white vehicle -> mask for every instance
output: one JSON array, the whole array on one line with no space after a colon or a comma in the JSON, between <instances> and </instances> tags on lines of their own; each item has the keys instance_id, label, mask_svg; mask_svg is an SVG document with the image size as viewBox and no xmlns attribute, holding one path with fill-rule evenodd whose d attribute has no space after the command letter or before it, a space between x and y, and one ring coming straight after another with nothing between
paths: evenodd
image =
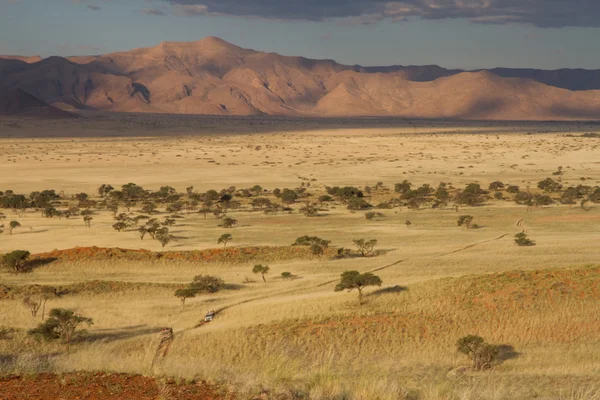
<instances>
[{"instance_id":1,"label":"white vehicle","mask_svg":"<svg viewBox=\"0 0 600 400\"><path fill-rule=\"evenodd\" d=\"M205 316L204 320L205 322L209 322L213 320L215 313L215 311L214 310L210 310Z\"/></svg>"}]
</instances>

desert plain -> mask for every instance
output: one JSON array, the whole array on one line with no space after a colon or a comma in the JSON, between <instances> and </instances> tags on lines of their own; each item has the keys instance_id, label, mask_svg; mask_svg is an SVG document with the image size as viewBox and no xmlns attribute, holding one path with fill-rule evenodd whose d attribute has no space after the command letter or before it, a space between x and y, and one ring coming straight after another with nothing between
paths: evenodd
<instances>
[{"instance_id":1,"label":"desert plain","mask_svg":"<svg viewBox=\"0 0 600 400\"><path fill-rule=\"evenodd\" d=\"M0 373L26 375L88 371L164 377L156 397L180 398L167 382L207 382L218 387L213 398L264 399L600 399L600 204L580 198L573 202L560 201L569 187L600 187L600 125L582 122L495 122L389 119L310 120L293 118L94 114L71 120L0 119L0 191L22 194L54 189L54 217L33 206L22 210L1 209L4 225L17 220L20 226L0 234L0 254L25 249L40 261L23 273L1 270L0 274ZM35 339L27 333L43 321L23 304L23 295L37 284L60 289L45 307L73 309L94 321L66 350L63 343ZM171 201L159 201L150 218L170 219L170 240L165 245L139 233L143 202L117 203L117 212L107 209L108 196L98 194L100 185L112 185L116 191L131 182L152 193L169 186L186 207L167 211ZM481 371L470 370L468 358L456 350L456 340L472 333L502 348L492 368ZM364 304L358 303L356 291L333 291L345 270L376 273L383 284L364 289ZM217 293L201 293L181 303L173 293L199 275L219 276L226 285ZM413 190L425 185L448 187L450 198L439 204L432 191L416 206L405 202L395 184L409 181ZM320 199L335 187L356 186L369 206L349 210L347 198ZM485 193L475 205L452 202L453 196L470 184L478 184ZM304 246L290 246L305 234L330 241L323 254L313 254ZM89 227L78 213L67 218L61 213L77 205L80 192L91 198ZM546 204L518 204L508 186L517 186L520 192L550 196ZM173 327L173 340L166 355L155 359L161 328ZM211 190L231 195L231 199L219 199L203 212L202 201L190 204ZM377 239L374 250L361 257L352 241ZM262 197L282 208L270 213L251 202ZM273 190L289 188L299 196L285 202ZM561 187L545 192L537 184L549 177ZM524 231L536 245L518 246L514 239ZM475 228L457 226L460 215L471 215ZM264 281L253 269L255 265L269 265ZM213 215L214 208L232 200L238 204ZM214 321L203 322L207 310L217 310ZM236 220L233 227L223 227L223 216ZM118 231L114 226L120 214L126 226ZM119 399L119 385L106 389ZM217 243L223 234L231 234L229 243ZM492 182L502 182L504 186L489 190Z\"/></svg>"}]
</instances>

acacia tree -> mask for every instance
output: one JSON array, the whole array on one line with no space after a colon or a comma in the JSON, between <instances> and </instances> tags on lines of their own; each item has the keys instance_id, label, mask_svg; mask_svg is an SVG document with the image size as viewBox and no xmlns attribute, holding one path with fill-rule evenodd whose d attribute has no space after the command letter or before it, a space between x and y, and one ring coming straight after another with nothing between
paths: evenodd
<instances>
[{"instance_id":1,"label":"acacia tree","mask_svg":"<svg viewBox=\"0 0 600 400\"><path fill-rule=\"evenodd\" d=\"M478 371L485 370L491 368L499 353L499 346L486 343L482 337L474 335L468 335L458 340L456 345L458 351L468 356L473 363L473 368Z\"/></svg>"},{"instance_id":2,"label":"acacia tree","mask_svg":"<svg viewBox=\"0 0 600 400\"><path fill-rule=\"evenodd\" d=\"M182 309L186 308L185 307L185 302L187 298L193 298L196 296L196 292L193 288L189 287L185 288L176 290L175 295L176 297L180 298L182 306Z\"/></svg>"},{"instance_id":3,"label":"acacia tree","mask_svg":"<svg viewBox=\"0 0 600 400\"><path fill-rule=\"evenodd\" d=\"M175 239L175 236L169 233L169 229L166 227L162 227L156 231L155 238L161 243L162 247L163 248L172 241L176 240Z\"/></svg>"},{"instance_id":4,"label":"acacia tree","mask_svg":"<svg viewBox=\"0 0 600 400\"><path fill-rule=\"evenodd\" d=\"M473 221L473 216L469 215L462 215L458 217L457 224L460 228L460 226L464 226L467 228L465 229L470 229L472 221Z\"/></svg>"},{"instance_id":5,"label":"acacia tree","mask_svg":"<svg viewBox=\"0 0 600 400\"><path fill-rule=\"evenodd\" d=\"M227 243L232 240L232 235L227 233L220 236L217 242L219 244L224 244L224 247L226 247Z\"/></svg>"},{"instance_id":6,"label":"acacia tree","mask_svg":"<svg viewBox=\"0 0 600 400\"><path fill-rule=\"evenodd\" d=\"M91 222L93 219L94 218L89 215L85 215L83 218L84 223L86 227L90 228L91 226Z\"/></svg>"},{"instance_id":7,"label":"acacia tree","mask_svg":"<svg viewBox=\"0 0 600 400\"><path fill-rule=\"evenodd\" d=\"M189 287L197 292L215 293L223 289L225 285L225 283L221 278L208 275L196 275Z\"/></svg>"},{"instance_id":8,"label":"acacia tree","mask_svg":"<svg viewBox=\"0 0 600 400\"><path fill-rule=\"evenodd\" d=\"M0 260L1 264L11 269L16 273L22 272L25 268L26 263L30 255L30 251L20 250L16 250L11 252L4 255Z\"/></svg>"},{"instance_id":9,"label":"acacia tree","mask_svg":"<svg viewBox=\"0 0 600 400\"><path fill-rule=\"evenodd\" d=\"M256 264L253 268L252 272L255 274L259 274L260 273L264 282L266 283L265 273L266 275L269 271L269 266L257 265Z\"/></svg>"},{"instance_id":10,"label":"acacia tree","mask_svg":"<svg viewBox=\"0 0 600 400\"><path fill-rule=\"evenodd\" d=\"M13 230L17 228L17 227L21 227L21 224L17 221L13 221L15 220L11 221L10 222L8 226L9 235L12 235Z\"/></svg>"},{"instance_id":11,"label":"acacia tree","mask_svg":"<svg viewBox=\"0 0 600 400\"><path fill-rule=\"evenodd\" d=\"M82 324L86 324L89 326L93 324L93 320L74 311L69 309L52 309L49 314L49 318L43 323L36 328L29 331L29 335L35 335L40 336L47 340L53 340L60 339L67 347L67 352L70 348L70 344L75 336L77 328Z\"/></svg>"},{"instance_id":12,"label":"acacia tree","mask_svg":"<svg viewBox=\"0 0 600 400\"><path fill-rule=\"evenodd\" d=\"M336 284L335 291L337 292L345 290L351 291L357 288L359 295L359 304L362 305L363 303L363 289L368 286L381 286L382 282L381 278L371 273L366 273L362 274L357 271L353 270L354 271L346 271L341 274L341 278L340 283Z\"/></svg>"},{"instance_id":13,"label":"acacia tree","mask_svg":"<svg viewBox=\"0 0 600 400\"><path fill-rule=\"evenodd\" d=\"M354 239L353 242L363 257L365 257L371 254L374 248L377 243L376 239L367 240L363 239Z\"/></svg>"},{"instance_id":14,"label":"acacia tree","mask_svg":"<svg viewBox=\"0 0 600 400\"><path fill-rule=\"evenodd\" d=\"M23 304L28 308L31 313L33 317L36 317L39 310L42 309L42 320L44 320L45 312L45 307L48 300L57 296L56 288L48 286L43 286L35 285L28 290L24 295L23 300Z\"/></svg>"},{"instance_id":15,"label":"acacia tree","mask_svg":"<svg viewBox=\"0 0 600 400\"><path fill-rule=\"evenodd\" d=\"M42 304L42 303L41 299L37 296L27 294L29 295L24 296L23 300L23 304L28 308L32 316L32 317L36 317L39 309L41 308Z\"/></svg>"}]
</instances>

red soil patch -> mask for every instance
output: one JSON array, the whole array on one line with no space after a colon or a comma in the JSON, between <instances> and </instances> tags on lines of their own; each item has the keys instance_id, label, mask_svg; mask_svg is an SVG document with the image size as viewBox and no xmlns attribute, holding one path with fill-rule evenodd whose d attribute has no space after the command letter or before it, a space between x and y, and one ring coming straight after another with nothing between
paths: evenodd
<instances>
[{"instance_id":1,"label":"red soil patch","mask_svg":"<svg viewBox=\"0 0 600 400\"><path fill-rule=\"evenodd\" d=\"M154 252L142 249L103 248L95 247L79 247L63 250L57 250L33 255L30 260L46 260L67 261L71 262L78 261L133 260L145 261L162 260L167 260L191 262L213 262L240 263L256 261L282 261L280 260L315 258L308 246L283 246L275 247L265 246L220 248L195 251L178 251ZM335 249L328 249L329 256L335 254Z\"/></svg>"},{"instance_id":2,"label":"red soil patch","mask_svg":"<svg viewBox=\"0 0 600 400\"><path fill-rule=\"evenodd\" d=\"M172 400L232 400L236 397L218 387L205 382L195 383L177 384L173 381L159 382L154 378L137 375L94 373L72 373L63 375L49 374L40 374L29 376L12 376L0 378L0 399L5 400L27 399L32 400L78 399L93 400L121 400L125 399L148 400L155 400L161 398Z\"/></svg>"}]
</instances>

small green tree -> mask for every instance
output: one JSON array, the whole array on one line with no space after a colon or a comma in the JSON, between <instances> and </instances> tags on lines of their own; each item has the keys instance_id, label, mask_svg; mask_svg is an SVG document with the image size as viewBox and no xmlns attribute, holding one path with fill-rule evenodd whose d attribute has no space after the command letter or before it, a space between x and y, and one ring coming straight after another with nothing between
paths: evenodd
<instances>
[{"instance_id":1,"label":"small green tree","mask_svg":"<svg viewBox=\"0 0 600 400\"><path fill-rule=\"evenodd\" d=\"M458 217L457 224L460 228L460 226L464 226L467 228L465 229L470 229L472 221L473 221L473 216L469 215L462 215Z\"/></svg>"},{"instance_id":2,"label":"small green tree","mask_svg":"<svg viewBox=\"0 0 600 400\"><path fill-rule=\"evenodd\" d=\"M530 240L525 232L520 232L515 235L515 243L520 246L532 246L536 245L534 241Z\"/></svg>"},{"instance_id":3,"label":"small green tree","mask_svg":"<svg viewBox=\"0 0 600 400\"><path fill-rule=\"evenodd\" d=\"M13 221L15 220L9 222L8 229L9 235L12 235L13 230L17 228L17 227L21 227L21 224L17 221Z\"/></svg>"},{"instance_id":4,"label":"small green tree","mask_svg":"<svg viewBox=\"0 0 600 400\"><path fill-rule=\"evenodd\" d=\"M353 242L362 256L364 257L368 256L372 253L374 248L377 243L376 239L367 240L363 239L354 239Z\"/></svg>"},{"instance_id":5,"label":"small green tree","mask_svg":"<svg viewBox=\"0 0 600 400\"><path fill-rule=\"evenodd\" d=\"M269 266L257 265L256 264L253 268L252 272L255 274L261 274L263 281L266 283L265 273L266 275L269 271Z\"/></svg>"},{"instance_id":6,"label":"small green tree","mask_svg":"<svg viewBox=\"0 0 600 400\"><path fill-rule=\"evenodd\" d=\"M474 335L468 335L458 340L456 345L459 352L468 356L473 363L473 368L478 371L489 369L491 368L496 360L499 353L499 346L493 345L486 343L482 337Z\"/></svg>"},{"instance_id":7,"label":"small green tree","mask_svg":"<svg viewBox=\"0 0 600 400\"><path fill-rule=\"evenodd\" d=\"M49 318L43 323L36 328L29 331L28 334L39 336L47 340L53 340L60 339L67 346L67 350L69 350L71 342L76 335L77 328L82 324L86 324L89 326L93 324L93 320L80 314L76 313L72 310L68 309L52 309L49 314Z\"/></svg>"},{"instance_id":8,"label":"small green tree","mask_svg":"<svg viewBox=\"0 0 600 400\"><path fill-rule=\"evenodd\" d=\"M371 273L366 273L362 274L357 271L353 270L354 271L346 271L341 274L341 281L336 285L335 290L337 292L345 290L351 291L357 288L359 295L359 304L362 305L363 303L363 289L368 286L381 286L382 282L381 278Z\"/></svg>"},{"instance_id":9,"label":"small green tree","mask_svg":"<svg viewBox=\"0 0 600 400\"><path fill-rule=\"evenodd\" d=\"M23 272L28 259L30 255L30 251L20 250L16 250L2 256L1 263L4 266L13 270L13 272L18 273Z\"/></svg>"},{"instance_id":10,"label":"small green tree","mask_svg":"<svg viewBox=\"0 0 600 400\"><path fill-rule=\"evenodd\" d=\"M232 240L232 235L227 233L220 236L217 243L219 244L223 244L225 249L226 245L227 247L228 242Z\"/></svg>"},{"instance_id":11,"label":"small green tree","mask_svg":"<svg viewBox=\"0 0 600 400\"><path fill-rule=\"evenodd\" d=\"M182 309L186 308L185 307L185 303L186 299L190 298L194 298L196 295L196 290L190 287L186 287L188 288L179 289L175 291L175 296L179 298L181 302L182 305Z\"/></svg>"}]
</instances>

